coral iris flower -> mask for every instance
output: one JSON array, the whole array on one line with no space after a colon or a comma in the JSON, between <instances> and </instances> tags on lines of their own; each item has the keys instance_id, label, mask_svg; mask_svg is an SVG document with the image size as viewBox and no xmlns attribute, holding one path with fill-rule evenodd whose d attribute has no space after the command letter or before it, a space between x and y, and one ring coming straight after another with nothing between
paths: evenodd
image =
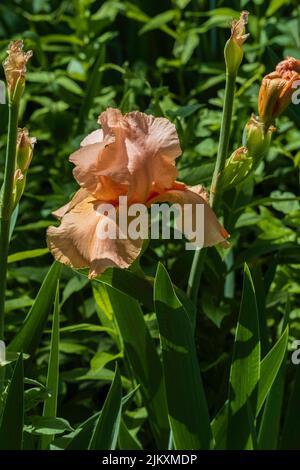
<instances>
[{"instance_id":1,"label":"coral iris flower","mask_svg":"<svg viewBox=\"0 0 300 470\"><path fill-rule=\"evenodd\" d=\"M99 215L98 207L107 202L117 205L119 196L127 196L129 205L137 202L149 206L154 202L176 202L180 204L204 204L204 246L210 246L224 242L228 236L226 230L222 227L208 203L206 194L201 186L189 187L176 181L177 172L174 161L181 153L178 136L174 125L165 118L158 118L139 112L134 112L124 115L117 109L109 108L99 116L100 129L93 132L82 141L81 148L70 156L70 160L75 166L73 173L75 178L81 187L70 202L54 213L61 221L60 227L49 227L47 234L49 248L57 260L75 268L89 267L89 277L95 277L109 267L127 268L137 258L141 251L143 239L98 239L97 232L103 221L104 215Z\"/></svg>"}]
</instances>

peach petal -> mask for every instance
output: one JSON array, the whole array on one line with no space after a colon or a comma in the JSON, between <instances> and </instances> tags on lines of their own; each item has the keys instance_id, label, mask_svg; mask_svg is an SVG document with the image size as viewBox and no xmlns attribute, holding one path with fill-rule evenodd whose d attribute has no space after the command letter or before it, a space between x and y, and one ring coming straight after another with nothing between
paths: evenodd
<instances>
[{"instance_id":1,"label":"peach petal","mask_svg":"<svg viewBox=\"0 0 300 470\"><path fill-rule=\"evenodd\" d=\"M52 212L53 215L60 220L64 215L72 209L79 203L81 202L89 196L89 194L85 189L81 188L75 194L71 200L66 204L60 208L55 211Z\"/></svg>"},{"instance_id":2,"label":"peach petal","mask_svg":"<svg viewBox=\"0 0 300 470\"><path fill-rule=\"evenodd\" d=\"M91 145L91 144L103 142L103 133L102 129L97 129L89 134L81 141L80 146L83 147L87 145Z\"/></svg>"},{"instance_id":3,"label":"peach petal","mask_svg":"<svg viewBox=\"0 0 300 470\"><path fill-rule=\"evenodd\" d=\"M74 176L80 185L88 190L95 198L100 200L117 198L121 194L127 194L130 202L145 202L154 182L160 191L171 187L177 175L175 160L181 153L179 142L175 126L165 118L158 118L139 112L132 112L123 116L119 110L109 108L98 117L103 131L94 131L82 141L82 147L71 155L70 161L75 164Z\"/></svg>"},{"instance_id":4,"label":"peach petal","mask_svg":"<svg viewBox=\"0 0 300 470\"><path fill-rule=\"evenodd\" d=\"M129 238L125 239L115 238L117 239L107 238L101 241L98 237L93 247L91 254L90 273L90 277L94 277L102 273L108 266L123 268L128 268L136 259L139 255L141 251L143 243L143 239L132 240ZM102 215L97 225L97 234L103 227L110 228L114 227L118 235L119 228L117 222Z\"/></svg>"},{"instance_id":5,"label":"peach petal","mask_svg":"<svg viewBox=\"0 0 300 470\"><path fill-rule=\"evenodd\" d=\"M87 197L76 205L63 216L60 227L49 227L47 234L47 240L49 248L56 260L75 268L90 267L90 277L94 277L100 274L109 267L114 267L127 268L139 255L142 247L143 239L133 240L127 239L123 240L118 238L114 239L109 238L103 239L99 239L99 231L105 223L107 226L116 225L114 221L101 214L97 209L101 204L92 197Z\"/></svg>"},{"instance_id":6,"label":"peach petal","mask_svg":"<svg viewBox=\"0 0 300 470\"><path fill-rule=\"evenodd\" d=\"M108 131L104 134L101 130L103 134L103 138L102 142L94 142L95 135L89 135L87 139L82 142L83 146L77 151L72 154L69 159L75 166L73 174L78 183L97 199L102 200L108 199L111 200L116 199L119 195L127 193L127 189L129 178L129 174L124 157L124 149L120 138L118 143L112 132Z\"/></svg>"},{"instance_id":7,"label":"peach petal","mask_svg":"<svg viewBox=\"0 0 300 470\"><path fill-rule=\"evenodd\" d=\"M225 247L229 246L226 240L229 236L228 233L220 223L208 203L208 195L203 186L199 185L191 187L187 187L181 183L175 182L174 188L166 191L158 196L154 197L146 202L149 206L154 203L161 202L179 203L182 207L185 204L192 204L193 207L197 204L204 204L204 221L205 225L204 230L204 247L213 246L221 243Z\"/></svg>"},{"instance_id":8,"label":"peach petal","mask_svg":"<svg viewBox=\"0 0 300 470\"><path fill-rule=\"evenodd\" d=\"M126 143L128 158L128 168L132 176L131 185L131 199L135 201L145 201L150 191L153 181L160 190L171 187L177 175L177 170L175 166L175 160L181 154L181 150L175 126L171 122L164 118L158 118L139 112L131 112L123 118L127 126Z\"/></svg>"}]
</instances>

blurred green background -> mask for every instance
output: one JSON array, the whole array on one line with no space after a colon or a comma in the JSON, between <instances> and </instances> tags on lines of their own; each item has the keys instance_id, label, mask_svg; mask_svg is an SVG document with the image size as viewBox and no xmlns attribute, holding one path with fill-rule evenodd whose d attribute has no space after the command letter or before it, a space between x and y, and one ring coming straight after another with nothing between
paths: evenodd
<instances>
[{"instance_id":1,"label":"blurred green background","mask_svg":"<svg viewBox=\"0 0 300 470\"><path fill-rule=\"evenodd\" d=\"M11 245L11 254L29 250L45 249L20 261L10 260L7 299L7 338L12 337L22 322L52 261L46 249L45 228L54 222L51 212L68 201L77 188L68 157L87 133L97 128L97 117L108 106L119 107L124 113L136 109L171 119L177 127L183 152L178 162L179 179L189 184L201 183L209 188L217 150L225 82L223 51L232 18L237 18L243 8L250 12L248 29L250 36L244 47L245 55L238 77L230 151L241 146L242 130L251 113L257 113L257 96L262 77L275 68L277 62L290 55L300 59L300 7L298 1L235 1L167 0L153 1L81 0L65 1L45 0L25 1L2 0L0 7L0 61L4 60L9 41L23 38L26 50L32 49L34 54L28 66L26 89L21 109L21 125L28 128L37 141ZM196 333L199 357L211 415L214 416L226 398L229 360L241 296L243 262L247 261L253 271L259 306L266 320L267 331L263 348L264 354L281 329L282 317L288 302L290 313L290 351L300 329L299 167L300 163L300 112L298 106L290 106L288 112L279 119L270 152L256 172L255 179L249 186L249 197L237 207L231 207L230 198L224 222L231 233L231 252L225 264L218 250L211 250L207 258L199 296ZM104 400L118 350L116 342L107 334L81 330L62 333L60 348L61 375L59 389L59 414L75 425L90 416ZM61 321L63 327L89 322L96 323L105 302L95 286L69 269L63 268L61 287ZM148 275L154 275L159 259L167 267L174 282L182 289L186 288L192 253L186 253L182 243L153 241L144 256L141 266ZM50 334L46 332L29 373L43 382L46 376ZM128 427L139 428L146 447L152 442L144 422L143 408L140 402L139 411L128 415ZM0 105L0 179L3 175L7 119L6 105ZM294 382L296 369L288 356L283 410ZM152 336L157 339L157 325L151 311L146 311L146 319ZM235 223L231 223L228 214L235 210ZM99 364L96 359L101 351L105 359ZM85 377L95 371L97 380ZM37 400L33 412L41 405Z\"/></svg>"}]
</instances>

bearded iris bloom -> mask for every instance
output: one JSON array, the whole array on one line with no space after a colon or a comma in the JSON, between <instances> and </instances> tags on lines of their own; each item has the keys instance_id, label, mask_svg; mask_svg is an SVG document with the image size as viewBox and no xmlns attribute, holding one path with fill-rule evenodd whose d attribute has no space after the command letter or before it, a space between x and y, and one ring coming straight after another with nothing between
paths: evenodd
<instances>
[{"instance_id":1,"label":"bearded iris bloom","mask_svg":"<svg viewBox=\"0 0 300 470\"><path fill-rule=\"evenodd\" d=\"M204 246L210 246L225 242L228 234L219 222L209 205L203 186L189 187L176 181L177 173L175 160L181 153L179 141L175 126L165 118L158 118L139 112L134 112L124 115L117 109L109 108L99 116L100 129L89 134L81 143L81 148L70 156L70 160L75 166L73 173L76 180L81 187L70 202L53 214L62 221L59 227L50 226L47 233L48 245L56 260L75 268L89 267L89 276L92 278L100 274L108 267L127 268L139 256L144 239L99 239L98 235L101 224L110 223L98 208L103 204L109 203L118 206L118 197L127 196L128 204L141 203L148 207L155 202L167 202L183 204L203 204L205 224L204 229Z\"/></svg>"}]
</instances>

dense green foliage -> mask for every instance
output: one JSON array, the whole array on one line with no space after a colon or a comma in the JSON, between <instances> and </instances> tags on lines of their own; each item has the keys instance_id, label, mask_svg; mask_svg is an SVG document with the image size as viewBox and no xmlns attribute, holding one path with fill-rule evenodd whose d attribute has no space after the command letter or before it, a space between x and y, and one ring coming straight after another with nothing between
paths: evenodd
<instances>
[{"instance_id":1,"label":"dense green foliage","mask_svg":"<svg viewBox=\"0 0 300 470\"><path fill-rule=\"evenodd\" d=\"M200 183L209 188L215 164L224 94L225 72L223 52L231 21L244 8L250 12L244 58L238 73L229 153L241 146L243 127L252 113L257 113L257 96L262 77L274 69L277 62L290 54L300 60L300 13L298 1L265 1L163 0L158 1L78 0L2 0L0 7L0 60L4 60L9 40L22 38L34 54L28 67L25 92L21 105L21 126L27 126L37 142L11 240L6 303L6 341L8 348L5 372L0 429L0 448L38 449L42 448L97 449L109 448L132 449L166 448L171 445L178 449L216 448L221 449L300 449L299 418L300 365L291 364L291 354L300 329L300 206L299 202L300 130L300 107L293 105L278 119L270 151L238 194L233 188L225 193L220 213L231 236L229 249L213 248L207 250L196 309L185 294L193 253L185 250L183 241L151 241L138 266L122 271L115 269L90 282L85 274L55 264L46 247L45 229L55 222L51 212L66 203L77 189L68 157L87 133L97 128L97 116L110 105L125 112L137 109L172 120L177 128L183 153L177 164L180 180L192 185ZM7 127L7 106L0 105L0 158L2 179ZM8 425L15 430L12 442L6 442ZM59 349L59 381L56 374Z\"/></svg>"}]
</instances>

